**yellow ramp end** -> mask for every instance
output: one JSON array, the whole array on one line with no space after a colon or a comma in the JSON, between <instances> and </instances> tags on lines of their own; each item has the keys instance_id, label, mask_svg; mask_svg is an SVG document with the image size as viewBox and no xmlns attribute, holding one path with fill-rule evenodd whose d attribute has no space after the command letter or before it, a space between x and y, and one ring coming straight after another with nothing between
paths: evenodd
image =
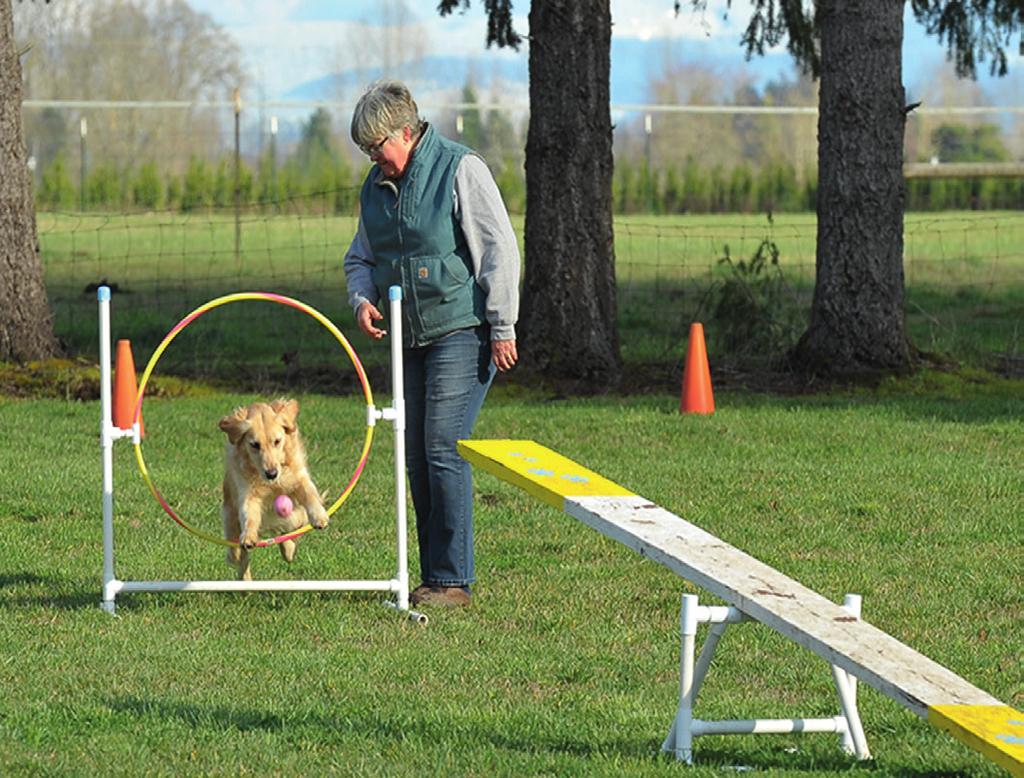
<instances>
[{"instance_id":1,"label":"yellow ramp end","mask_svg":"<svg viewBox=\"0 0 1024 778\"><path fill-rule=\"evenodd\" d=\"M529 440L466 440L457 442L459 453L472 464L522 489L556 508L563 509L565 497L588 496L634 496L632 492L546 447Z\"/></svg>"},{"instance_id":2,"label":"yellow ramp end","mask_svg":"<svg viewBox=\"0 0 1024 778\"><path fill-rule=\"evenodd\" d=\"M1013 776L1024 777L1024 714L1008 706L990 705L934 705L929 708L928 719L931 724L945 731L1009 771Z\"/></svg>"}]
</instances>

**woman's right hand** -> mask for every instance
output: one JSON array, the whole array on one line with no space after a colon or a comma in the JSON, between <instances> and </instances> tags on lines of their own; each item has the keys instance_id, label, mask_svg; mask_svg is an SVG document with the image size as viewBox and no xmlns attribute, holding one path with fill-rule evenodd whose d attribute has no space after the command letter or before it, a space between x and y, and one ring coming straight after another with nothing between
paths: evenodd
<instances>
[{"instance_id":1,"label":"woman's right hand","mask_svg":"<svg viewBox=\"0 0 1024 778\"><path fill-rule=\"evenodd\" d=\"M356 322L361 331L370 337L377 340L384 338L387 332L374 326L374 322L382 320L384 318L376 306L368 302L363 302L358 309L356 316Z\"/></svg>"}]
</instances>

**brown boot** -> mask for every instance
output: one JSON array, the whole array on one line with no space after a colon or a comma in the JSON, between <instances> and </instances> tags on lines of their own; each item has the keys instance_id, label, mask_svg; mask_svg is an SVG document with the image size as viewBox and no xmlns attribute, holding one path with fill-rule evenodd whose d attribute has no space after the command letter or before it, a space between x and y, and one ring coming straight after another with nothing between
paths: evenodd
<instances>
[{"instance_id":1,"label":"brown boot","mask_svg":"<svg viewBox=\"0 0 1024 778\"><path fill-rule=\"evenodd\" d=\"M416 605L434 605L448 607L466 607L472 604L471 594L461 587L455 587L433 586L419 596Z\"/></svg>"},{"instance_id":2,"label":"brown boot","mask_svg":"<svg viewBox=\"0 0 1024 778\"><path fill-rule=\"evenodd\" d=\"M411 605L418 605L422 602L425 595L430 591L431 587L427 584L423 583L418 586L409 593L409 601Z\"/></svg>"}]
</instances>

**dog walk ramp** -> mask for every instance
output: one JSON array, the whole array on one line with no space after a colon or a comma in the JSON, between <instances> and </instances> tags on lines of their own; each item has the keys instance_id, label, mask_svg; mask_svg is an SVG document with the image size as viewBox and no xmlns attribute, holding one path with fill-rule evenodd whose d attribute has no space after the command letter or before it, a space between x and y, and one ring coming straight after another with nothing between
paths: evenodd
<instances>
[{"instance_id":1,"label":"dog walk ramp","mask_svg":"<svg viewBox=\"0 0 1024 778\"><path fill-rule=\"evenodd\" d=\"M837 604L689 522L543 446L529 440L467 440L458 442L460 454L474 465L518 487L658 563L727 602L746 617L768 625L839 669L875 688L1016 775L1024 776L1024 715Z\"/></svg>"}]
</instances>

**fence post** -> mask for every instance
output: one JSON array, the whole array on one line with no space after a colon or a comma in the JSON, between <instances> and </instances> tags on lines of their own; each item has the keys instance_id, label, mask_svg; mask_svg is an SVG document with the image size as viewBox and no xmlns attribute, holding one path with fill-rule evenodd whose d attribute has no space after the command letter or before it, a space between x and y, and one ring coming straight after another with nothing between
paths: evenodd
<instances>
[{"instance_id":1,"label":"fence post","mask_svg":"<svg viewBox=\"0 0 1024 778\"><path fill-rule=\"evenodd\" d=\"M85 208L86 198L85 182L86 178L86 152L87 120L85 117L81 117L80 122L80 211L84 212Z\"/></svg>"},{"instance_id":2,"label":"fence post","mask_svg":"<svg viewBox=\"0 0 1024 778\"><path fill-rule=\"evenodd\" d=\"M278 117L275 115L270 118L270 134L271 132L270 149L271 185L270 197L276 213L277 212L279 199L277 188L276 155L276 141L278 130Z\"/></svg>"},{"instance_id":3,"label":"fence post","mask_svg":"<svg viewBox=\"0 0 1024 778\"><path fill-rule=\"evenodd\" d=\"M652 121L652 114L646 113L644 118L645 150L644 154L646 167L645 174L646 179L645 186L645 195L646 201L645 206L648 213L654 213L654 189L651 151L653 126Z\"/></svg>"},{"instance_id":4,"label":"fence post","mask_svg":"<svg viewBox=\"0 0 1024 778\"><path fill-rule=\"evenodd\" d=\"M236 267L240 267L241 215L241 191L240 150L240 123L241 105L240 88L235 88L234 93L234 172L235 176L234 185L235 227L235 253Z\"/></svg>"}]
</instances>

